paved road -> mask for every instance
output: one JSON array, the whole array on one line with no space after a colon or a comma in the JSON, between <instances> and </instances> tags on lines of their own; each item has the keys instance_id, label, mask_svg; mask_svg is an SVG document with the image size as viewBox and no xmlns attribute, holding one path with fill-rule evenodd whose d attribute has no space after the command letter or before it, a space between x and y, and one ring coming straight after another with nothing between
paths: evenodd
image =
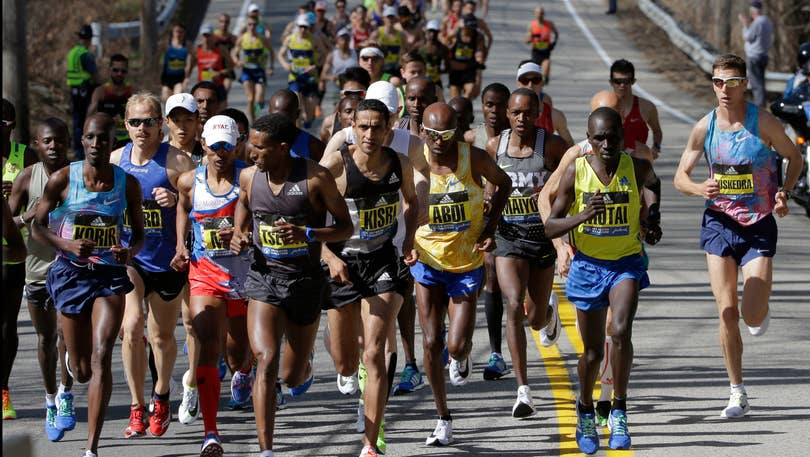
<instances>
[{"instance_id":1,"label":"paved road","mask_svg":"<svg viewBox=\"0 0 810 457\"><path fill-rule=\"evenodd\" d=\"M607 85L608 71L604 61L623 57L635 62L640 86L672 108L660 111L665 134L662 157L655 166L664 183L663 223L666 237L650 251L652 287L642 293L635 329L635 364L630 387L629 413L635 453L647 456L806 455L810 369L807 345L810 341L808 221L796 205L792 214L779 221L780 241L774 272L771 330L756 341L745 332L744 372L753 412L743 420L731 422L719 419L719 411L726 405L728 388L722 359L717 343L716 314L697 237L703 202L681 196L670 183L690 127L682 118L698 118L710 108L686 95L675 92L671 83L650 71L649 63L622 35L614 18L604 16L604 2L595 0L545 2L547 13L563 33L555 54L549 90L558 106L566 112L574 138L583 139L588 96ZM562 306L565 334L555 348L530 349L529 375L539 413L534 420L518 422L509 417L516 387L513 376L497 382L484 382L480 374L489 352L483 310L479 314L473 349L474 381L461 388L448 388L457 444L446 449L427 448L422 445L435 424L435 413L429 388L406 397L392 397L387 416L388 455L556 455L578 453L573 438L573 409L576 351L582 347L573 326L573 312L569 305ZM335 393L334 369L318 340L316 360L316 381L310 392L277 416L275 449L278 455L358 455L361 437L354 432L355 400ZM3 438L30 432L39 456L81 455L86 433L85 386L76 386L79 426L60 443L49 443L42 432L42 395L34 351L35 339L26 311L20 317L21 345L10 385L20 419L3 423ZM128 413L128 396L118 351L113 359L116 384L100 448L101 456L186 456L198 454L202 431L202 421L187 427L174 422L164 438L127 441L121 437ZM494 1L488 20L496 38L484 82L500 81L512 85L516 63L529 53L520 44L534 1ZM257 455L253 414L226 410L227 381L224 385L220 427L228 455ZM299 2L266 0L262 11L274 30L274 43ZM246 7L241 1L212 1L207 21L213 24L220 10L236 15ZM245 106L240 87L232 88L231 105ZM285 85L282 75L272 77L268 93ZM185 371L186 361L180 358L174 373ZM603 47L600 55L583 30ZM580 25L574 20L573 11L579 12Z\"/></svg>"}]
</instances>

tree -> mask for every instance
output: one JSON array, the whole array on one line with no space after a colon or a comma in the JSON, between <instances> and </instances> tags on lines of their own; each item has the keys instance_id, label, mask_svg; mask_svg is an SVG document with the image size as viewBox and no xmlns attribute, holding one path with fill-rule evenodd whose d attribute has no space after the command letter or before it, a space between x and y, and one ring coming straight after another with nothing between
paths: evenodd
<instances>
[{"instance_id":1,"label":"tree","mask_svg":"<svg viewBox=\"0 0 810 457\"><path fill-rule=\"evenodd\" d=\"M15 105L17 126L14 133L17 141L27 144L30 138L29 119L28 80L26 42L26 2L22 0L2 0L2 19L3 27L2 38L3 42L2 67L3 74L2 81L2 95Z\"/></svg>"}]
</instances>

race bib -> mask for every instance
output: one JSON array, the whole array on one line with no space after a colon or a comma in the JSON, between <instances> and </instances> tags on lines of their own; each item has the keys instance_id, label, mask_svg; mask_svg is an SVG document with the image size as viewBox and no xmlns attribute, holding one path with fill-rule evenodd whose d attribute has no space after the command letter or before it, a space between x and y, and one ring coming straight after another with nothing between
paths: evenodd
<instances>
[{"instance_id":1,"label":"race bib","mask_svg":"<svg viewBox=\"0 0 810 457\"><path fill-rule=\"evenodd\" d=\"M286 243L277 230L276 221L286 221L290 223L298 225L294 219L299 218L286 218L280 215L275 215L266 214L257 216L258 222L259 238L263 255L268 258L276 259L305 256L309 254L308 246L306 242L294 243Z\"/></svg>"},{"instance_id":2,"label":"race bib","mask_svg":"<svg viewBox=\"0 0 810 457\"><path fill-rule=\"evenodd\" d=\"M432 231L439 232L460 232L466 230L471 227L471 206L468 194L466 190L462 191L446 193L434 194L429 194L429 226Z\"/></svg>"},{"instance_id":3,"label":"race bib","mask_svg":"<svg viewBox=\"0 0 810 457\"><path fill-rule=\"evenodd\" d=\"M203 69L201 76L201 81L212 81L214 80L214 76L216 71L213 69Z\"/></svg>"},{"instance_id":4,"label":"race bib","mask_svg":"<svg viewBox=\"0 0 810 457\"><path fill-rule=\"evenodd\" d=\"M183 60L175 59L173 59L168 61L168 67L170 71L175 72L184 71L186 62Z\"/></svg>"},{"instance_id":5,"label":"race bib","mask_svg":"<svg viewBox=\"0 0 810 457\"><path fill-rule=\"evenodd\" d=\"M540 223L541 219L539 213L536 199L532 197L534 193L532 189L525 190L530 195L523 195L518 189L514 189L505 206L502 213L502 219L506 222L514 224L519 224Z\"/></svg>"},{"instance_id":6,"label":"race bib","mask_svg":"<svg viewBox=\"0 0 810 457\"><path fill-rule=\"evenodd\" d=\"M384 194L372 200L368 199L356 200L358 205L359 227L359 238L365 240L372 240L384 235L391 233L397 218L399 203L399 194L395 192Z\"/></svg>"},{"instance_id":7,"label":"race bib","mask_svg":"<svg viewBox=\"0 0 810 457\"><path fill-rule=\"evenodd\" d=\"M468 60L473 58L474 54L474 48L464 47L465 48L458 47L455 52L455 56L457 60Z\"/></svg>"},{"instance_id":8,"label":"race bib","mask_svg":"<svg viewBox=\"0 0 810 457\"><path fill-rule=\"evenodd\" d=\"M581 225L581 233L588 234L594 236L610 237L617 236L627 236L630 232L628 213L630 199L628 191L618 191L614 192L607 192L602 194L605 204L605 212L597 215L588 220ZM583 210L589 199L595 194L591 193L583 193Z\"/></svg>"},{"instance_id":9,"label":"race bib","mask_svg":"<svg viewBox=\"0 0 810 457\"><path fill-rule=\"evenodd\" d=\"M731 165L713 164L712 167L714 174L714 179L718 182L720 194L726 196L735 196L754 195L753 173L752 164Z\"/></svg>"},{"instance_id":10,"label":"race bib","mask_svg":"<svg viewBox=\"0 0 810 457\"><path fill-rule=\"evenodd\" d=\"M107 250L119 243L118 224L118 216L95 215L91 214L86 214L82 215L77 215L74 219L72 238L73 240L86 239L91 240L96 243L95 251L103 250Z\"/></svg>"},{"instance_id":11,"label":"race bib","mask_svg":"<svg viewBox=\"0 0 810 457\"><path fill-rule=\"evenodd\" d=\"M223 217L212 217L204 219L201 223L201 228L204 246L205 250L215 254L220 253L229 253L229 246L224 245L218 234L219 230L223 228L233 228L233 216L225 216Z\"/></svg>"}]
</instances>

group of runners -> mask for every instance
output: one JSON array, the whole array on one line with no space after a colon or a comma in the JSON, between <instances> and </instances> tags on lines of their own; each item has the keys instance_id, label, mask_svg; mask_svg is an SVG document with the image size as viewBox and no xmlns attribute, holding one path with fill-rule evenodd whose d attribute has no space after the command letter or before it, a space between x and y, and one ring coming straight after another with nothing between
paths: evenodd
<instances>
[{"instance_id":1,"label":"group of runners","mask_svg":"<svg viewBox=\"0 0 810 457\"><path fill-rule=\"evenodd\" d=\"M174 26L162 73L163 96L135 90L125 82L127 58L116 54L110 60L110 82L95 91L81 135L85 160L70 162L70 129L61 119L40 120L30 148L10 141L15 120L14 105L3 99L3 216L13 216L14 224L4 223L3 419L14 419L8 383L17 346L17 314L24 295L38 339L38 355L46 396L45 433L54 442L76 426L73 383L88 383L88 433L85 456L96 456L112 387L112 355L118 338L132 402L126 438L164 435L171 423L178 316L182 316L189 369L182 375L178 422L187 425L202 417L204 433L200 456L224 455L216 420L222 380L231 372L231 409L253 408L261 457L272 456L276 411L287 406L284 395L303 396L314 382L315 342L324 310L327 321L324 342L334 364L339 393L359 396L356 429L363 434L361 457L385 453L385 411L389 395L406 395L430 383L438 419L425 444L443 446L453 443L453 419L447 400L446 375L454 387L466 384L474 372L470 358L478 297L483 298L491 351L482 375L492 381L515 371L516 398L510 415L521 420L536 414L527 371L526 322L549 347L561 336L558 297L551 291L556 272L566 278L565 295L575 307L584 350L578 361L577 444L585 454L599 450L598 424L608 426L610 449L630 449L627 394L633 355L632 328L640 291L649 285L645 247L661 240L661 183L653 169L663 138L655 105L632 93L636 70L628 60L618 60L609 68L609 87L591 97L586 139L574 144L564 116L544 90L558 33L539 6L525 36L532 58L517 64L514 81L479 86L493 38L474 1L451 1L443 21L426 21L422 2L378 0L347 13L345 0L335 0L336 16L326 17L327 2L304 5L283 35L277 55L257 5L250 5L243 32L230 34L230 16L221 15L219 28L201 27L202 43L193 51L182 26ZM695 125L675 176L676 189L707 200L701 237L720 318L721 343L732 391L722 417L739 417L749 412L741 365L740 313L755 337L766 332L776 230L773 214L787 215L786 201L801 169L802 159L772 115L745 101L746 62L731 54L715 61L712 82L719 106ZM264 87L277 62L289 71L289 86L264 101ZM249 102L245 112L227 106L227 94L237 68ZM320 98L335 83L339 97L332 114L319 113ZM706 156L712 177L700 183L690 177L701 156ZM423 337L422 370L417 363L414 337L417 315ZM781 189L776 187L778 156L788 163ZM502 355L503 311L512 368ZM472 99L480 97L483 121L474 126ZM741 267L744 280L742 307L737 306L737 275ZM325 119L318 136L306 131L317 117ZM28 255L22 260L16 227L23 232ZM405 362L397 382L399 332ZM187 92L188 79L196 66L200 80ZM152 377L151 396L145 397L147 369ZM598 401L592 399L597 378L603 387ZM445 94L441 75L448 73L449 92Z\"/></svg>"}]
</instances>

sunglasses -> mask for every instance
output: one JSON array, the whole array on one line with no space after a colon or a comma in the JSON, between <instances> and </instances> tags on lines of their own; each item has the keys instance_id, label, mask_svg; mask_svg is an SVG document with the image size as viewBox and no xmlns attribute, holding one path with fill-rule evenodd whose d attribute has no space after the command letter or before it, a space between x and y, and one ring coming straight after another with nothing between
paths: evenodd
<instances>
[{"instance_id":1,"label":"sunglasses","mask_svg":"<svg viewBox=\"0 0 810 457\"><path fill-rule=\"evenodd\" d=\"M146 127L153 127L158 124L160 118L154 117L152 118L133 118L127 119L127 122L130 127L137 128L142 124Z\"/></svg>"},{"instance_id":2,"label":"sunglasses","mask_svg":"<svg viewBox=\"0 0 810 457\"><path fill-rule=\"evenodd\" d=\"M443 141L448 141L452 139L455 134L456 129L442 130L442 131L429 128L423 125L422 126L427 136L432 142L436 142L440 139Z\"/></svg>"},{"instance_id":3,"label":"sunglasses","mask_svg":"<svg viewBox=\"0 0 810 457\"><path fill-rule=\"evenodd\" d=\"M538 84L542 82L542 78L541 76L537 76L535 77L525 77L519 78L519 82L522 84Z\"/></svg>"},{"instance_id":4,"label":"sunglasses","mask_svg":"<svg viewBox=\"0 0 810 457\"><path fill-rule=\"evenodd\" d=\"M343 97L351 95L356 95L361 98L365 98L366 91L357 89L355 90L350 90L346 89L346 90L341 91L341 96Z\"/></svg>"},{"instance_id":5,"label":"sunglasses","mask_svg":"<svg viewBox=\"0 0 810 457\"><path fill-rule=\"evenodd\" d=\"M378 56L374 55L375 56L362 56L361 59L362 61L366 62L370 61L375 62L382 60L382 58Z\"/></svg>"},{"instance_id":6,"label":"sunglasses","mask_svg":"<svg viewBox=\"0 0 810 457\"><path fill-rule=\"evenodd\" d=\"M611 78L611 82L616 85L631 85L635 82L635 78Z\"/></svg>"},{"instance_id":7,"label":"sunglasses","mask_svg":"<svg viewBox=\"0 0 810 457\"><path fill-rule=\"evenodd\" d=\"M743 77L728 77L730 78L713 77L712 80L713 85L718 88L725 86L729 88L734 88L740 86L745 79L747 78Z\"/></svg>"},{"instance_id":8,"label":"sunglasses","mask_svg":"<svg viewBox=\"0 0 810 457\"><path fill-rule=\"evenodd\" d=\"M111 68L111 72L114 73L123 74L127 74L129 70L125 69L115 68Z\"/></svg>"},{"instance_id":9,"label":"sunglasses","mask_svg":"<svg viewBox=\"0 0 810 457\"><path fill-rule=\"evenodd\" d=\"M210 145L208 147L215 152L217 152L221 150L228 152L232 151L235 147L235 145L233 145L227 142L223 141L219 142L217 142Z\"/></svg>"}]
</instances>

